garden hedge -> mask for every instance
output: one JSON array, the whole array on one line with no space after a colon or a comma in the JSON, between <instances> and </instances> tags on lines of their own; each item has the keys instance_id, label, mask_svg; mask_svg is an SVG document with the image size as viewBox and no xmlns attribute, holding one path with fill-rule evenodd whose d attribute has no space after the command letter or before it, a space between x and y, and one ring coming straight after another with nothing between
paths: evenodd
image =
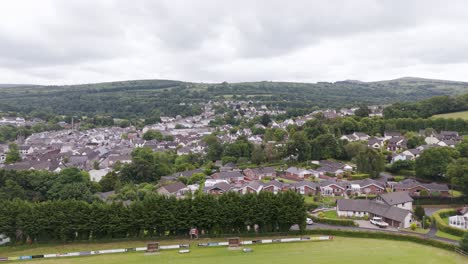
<instances>
[{"instance_id":1,"label":"garden hedge","mask_svg":"<svg viewBox=\"0 0 468 264\"><path fill-rule=\"evenodd\" d=\"M322 218L314 216L310 216L310 217L314 222L318 223L322 223L331 225L342 226L357 226L357 225L353 220L349 219L340 219Z\"/></svg>"},{"instance_id":2,"label":"garden hedge","mask_svg":"<svg viewBox=\"0 0 468 264\"><path fill-rule=\"evenodd\" d=\"M454 209L445 209L437 211L431 216L436 224L437 228L441 231L457 236L461 237L466 233L468 233L468 231L466 231L462 229L449 226L442 218L444 217L456 215L456 210Z\"/></svg>"}]
</instances>

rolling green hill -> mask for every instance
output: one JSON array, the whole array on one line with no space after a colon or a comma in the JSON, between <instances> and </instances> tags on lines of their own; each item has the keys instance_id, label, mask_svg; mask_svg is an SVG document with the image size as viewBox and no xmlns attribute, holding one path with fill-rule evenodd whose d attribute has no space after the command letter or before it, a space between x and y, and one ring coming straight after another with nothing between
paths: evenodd
<instances>
[{"instance_id":1,"label":"rolling green hill","mask_svg":"<svg viewBox=\"0 0 468 264\"><path fill-rule=\"evenodd\" d=\"M36 111L48 112L56 114L79 115L91 115L102 114L120 118L139 117L149 117L154 110L159 110L162 114L173 115L189 115L200 111L200 104L209 100L235 98L255 101L281 109L304 109L353 106L360 103L373 104L387 104L397 102L410 102L424 99L440 95L451 95L463 93L468 91L468 83L405 77L393 80L374 82L344 81L332 83L325 82L313 83L261 82L208 84L166 80L144 80L61 86L34 86L0 87L0 111L11 111L29 113Z\"/></svg>"}]
</instances>

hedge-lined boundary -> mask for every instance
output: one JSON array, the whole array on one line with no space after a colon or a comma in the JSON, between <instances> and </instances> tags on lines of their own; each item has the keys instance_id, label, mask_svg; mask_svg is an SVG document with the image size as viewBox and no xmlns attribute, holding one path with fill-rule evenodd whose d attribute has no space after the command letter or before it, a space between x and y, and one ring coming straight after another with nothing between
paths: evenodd
<instances>
[{"instance_id":1,"label":"hedge-lined boundary","mask_svg":"<svg viewBox=\"0 0 468 264\"><path fill-rule=\"evenodd\" d=\"M439 230L456 236L462 237L467 232L462 229L457 228L450 226L442 219L443 217L452 216L456 215L456 210L454 209L442 209L444 210L439 210L435 212L432 216L436 225Z\"/></svg>"},{"instance_id":2,"label":"hedge-lined boundary","mask_svg":"<svg viewBox=\"0 0 468 264\"><path fill-rule=\"evenodd\" d=\"M310 235L317 235L317 234L338 236L347 237L361 238L382 239L411 242L435 247L447 250L453 251L458 247L454 244L445 243L443 242L414 235L409 235L390 233L377 231L373 232L367 231L336 230L322 229L315 229L313 230L307 230L301 233L303 234Z\"/></svg>"},{"instance_id":3,"label":"hedge-lined boundary","mask_svg":"<svg viewBox=\"0 0 468 264\"><path fill-rule=\"evenodd\" d=\"M468 201L468 197L463 196L459 197L440 197L434 196L436 197L427 196L429 197L421 197L415 196L417 197L412 197L414 200L414 204L425 205L431 205L452 204L464 204Z\"/></svg>"},{"instance_id":4,"label":"hedge-lined boundary","mask_svg":"<svg viewBox=\"0 0 468 264\"><path fill-rule=\"evenodd\" d=\"M310 217L314 222L318 223L322 223L331 225L342 226L358 226L353 220L349 219L338 219L326 218L322 218L314 216L310 216Z\"/></svg>"}]
</instances>

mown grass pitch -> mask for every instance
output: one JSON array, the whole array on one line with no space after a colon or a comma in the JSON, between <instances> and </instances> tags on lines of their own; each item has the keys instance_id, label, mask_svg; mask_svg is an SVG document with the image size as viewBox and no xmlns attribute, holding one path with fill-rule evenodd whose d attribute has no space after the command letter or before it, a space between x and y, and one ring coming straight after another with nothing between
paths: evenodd
<instances>
[{"instance_id":1,"label":"mown grass pitch","mask_svg":"<svg viewBox=\"0 0 468 264\"><path fill-rule=\"evenodd\" d=\"M94 264L121 264L151 263L192 264L224 264L255 263L292 263L296 264L307 263L330 263L363 264L410 263L414 264L421 263L427 264L434 263L450 264L455 263L467 263L467 259L453 252L413 243L387 240L348 238L335 237L334 241L304 242L248 246L254 249L252 253L244 253L239 250L229 250L225 247L199 248L193 245L189 254L179 254L177 250L161 251L159 255L146 256L141 252L82 257L32 260L26 262L37 264L50 264L54 263L69 264L85 263ZM50 253L53 247L46 247L40 248L35 248L34 252ZM106 245L92 244L95 249L102 248ZM25 251L19 250L13 250L13 256ZM0 254L5 255L9 250L2 248ZM25 263L25 261L16 261L8 263Z\"/></svg>"},{"instance_id":2,"label":"mown grass pitch","mask_svg":"<svg viewBox=\"0 0 468 264\"><path fill-rule=\"evenodd\" d=\"M435 115L434 114L433 118L461 118L465 120L468 120L468 111L463 111L461 112L457 112L443 114Z\"/></svg>"}]
</instances>

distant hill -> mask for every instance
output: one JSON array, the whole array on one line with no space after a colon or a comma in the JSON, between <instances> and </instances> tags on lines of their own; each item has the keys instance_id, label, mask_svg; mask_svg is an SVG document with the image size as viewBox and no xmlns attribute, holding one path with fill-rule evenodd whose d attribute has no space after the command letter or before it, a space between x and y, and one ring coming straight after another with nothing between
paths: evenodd
<instances>
[{"instance_id":1,"label":"distant hill","mask_svg":"<svg viewBox=\"0 0 468 264\"><path fill-rule=\"evenodd\" d=\"M34 86L36 85L30 84L0 84L0 88L7 88L22 87Z\"/></svg>"},{"instance_id":2,"label":"distant hill","mask_svg":"<svg viewBox=\"0 0 468 264\"><path fill-rule=\"evenodd\" d=\"M398 102L410 102L417 101L440 95L454 95L468 92L468 82L437 80L409 77L399 79L373 82L365 82L350 80L331 83L327 82L311 83L273 82L266 81L260 82L228 83L196 83L168 80L139 80L78 85L50 86L19 85L12 88L2 86L0 101L0 111L13 111L29 113L35 111L49 112L57 114L90 115L100 114L123 118L136 117L148 117L156 114L156 110L165 115L187 115L199 112L202 103L212 100L235 98L243 100L250 100L257 103L280 109L295 109L310 110L314 108L333 108L354 106L360 103L371 104L386 104Z\"/></svg>"}]
</instances>

